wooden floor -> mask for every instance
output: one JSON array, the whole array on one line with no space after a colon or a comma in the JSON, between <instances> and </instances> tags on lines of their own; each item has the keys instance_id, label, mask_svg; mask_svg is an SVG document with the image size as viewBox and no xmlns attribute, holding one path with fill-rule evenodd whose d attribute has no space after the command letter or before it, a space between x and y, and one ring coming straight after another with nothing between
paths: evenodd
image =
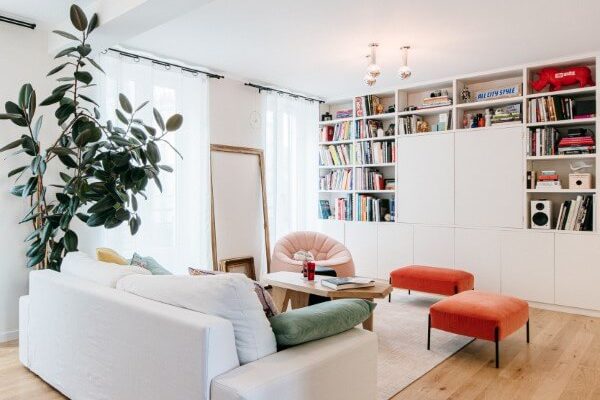
<instances>
[{"instance_id":1,"label":"wooden floor","mask_svg":"<svg viewBox=\"0 0 600 400\"><path fill-rule=\"evenodd\" d=\"M541 310L531 309L531 342L528 346L521 330L501 343L501 369L494 369L493 343L477 340L415 382L393 398L393 400L440 400L444 399L467 400L537 399L542 400L567 400L600 399L600 319ZM18 342L0 343L0 400L19 400L64 399L61 395L18 363Z\"/></svg>"}]
</instances>

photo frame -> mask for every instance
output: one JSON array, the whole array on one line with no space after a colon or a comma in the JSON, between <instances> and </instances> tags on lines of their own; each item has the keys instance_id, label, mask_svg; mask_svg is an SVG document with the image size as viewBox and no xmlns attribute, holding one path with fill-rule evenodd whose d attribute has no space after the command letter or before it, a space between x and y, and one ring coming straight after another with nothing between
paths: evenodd
<instances>
[{"instance_id":1,"label":"photo frame","mask_svg":"<svg viewBox=\"0 0 600 400\"><path fill-rule=\"evenodd\" d=\"M255 266L253 257L239 257L237 258L223 259L219 261L219 267L220 271L228 273L240 273L244 274L253 280L256 280Z\"/></svg>"}]
</instances>

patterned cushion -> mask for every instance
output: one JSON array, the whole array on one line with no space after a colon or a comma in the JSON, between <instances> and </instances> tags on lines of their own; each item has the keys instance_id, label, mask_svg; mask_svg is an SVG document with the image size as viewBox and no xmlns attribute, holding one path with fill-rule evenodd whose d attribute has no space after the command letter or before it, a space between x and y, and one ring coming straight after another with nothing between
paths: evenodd
<instances>
[{"instance_id":1,"label":"patterned cushion","mask_svg":"<svg viewBox=\"0 0 600 400\"><path fill-rule=\"evenodd\" d=\"M263 310L267 318L270 318L274 316L280 314L272 299L269 293L259 282L253 281L254 285L254 289L257 296L263 308ZM200 269L190 267L188 270L189 274L193 276L201 276L222 274L226 272Z\"/></svg>"},{"instance_id":2,"label":"patterned cushion","mask_svg":"<svg viewBox=\"0 0 600 400\"><path fill-rule=\"evenodd\" d=\"M160 265L154 258L150 257L144 257L136 253L135 252L131 260L130 265L135 265L150 271L152 275L172 275L172 273Z\"/></svg>"}]
</instances>

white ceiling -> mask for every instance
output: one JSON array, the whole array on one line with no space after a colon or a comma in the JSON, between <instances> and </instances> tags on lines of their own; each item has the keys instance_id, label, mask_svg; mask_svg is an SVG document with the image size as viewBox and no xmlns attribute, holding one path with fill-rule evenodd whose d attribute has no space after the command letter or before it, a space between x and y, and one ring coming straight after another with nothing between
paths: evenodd
<instances>
[{"instance_id":1,"label":"white ceiling","mask_svg":"<svg viewBox=\"0 0 600 400\"><path fill-rule=\"evenodd\" d=\"M207 67L231 76L274 85L331 99L349 96L369 91L362 81L366 64L367 44L373 41L380 42L378 58L383 73L375 88L389 88L401 83L396 74L400 61L399 46L410 44L409 63L413 70L413 82L440 78L596 50L600 50L600 0L567 1L563 0L420 0L215 0L119 44L132 49L141 50L194 65ZM0 0L0 10L51 23L65 18L70 0ZM76 0L80 4L89 4L92 0Z\"/></svg>"},{"instance_id":2,"label":"white ceiling","mask_svg":"<svg viewBox=\"0 0 600 400\"><path fill-rule=\"evenodd\" d=\"M366 65L367 44L373 41L380 42L378 58L383 73L376 86L383 88L398 85L400 81L396 74L400 61L399 47L407 43L413 47L409 54L409 64L413 70L413 81L434 79L600 49L600 0L567 1L563 0L420 0L218 0L128 41L125 46L145 50L241 76L328 98L348 96L367 91L362 79Z\"/></svg>"}]
</instances>

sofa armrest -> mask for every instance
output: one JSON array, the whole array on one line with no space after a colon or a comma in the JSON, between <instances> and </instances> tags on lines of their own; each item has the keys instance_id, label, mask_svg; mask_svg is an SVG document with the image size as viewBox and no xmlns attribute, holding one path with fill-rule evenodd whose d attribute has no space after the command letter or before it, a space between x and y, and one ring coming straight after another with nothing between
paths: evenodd
<instances>
[{"instance_id":1,"label":"sofa armrest","mask_svg":"<svg viewBox=\"0 0 600 400\"><path fill-rule=\"evenodd\" d=\"M304 399L319 400L342 398L346 400L367 400L376 398L377 339L374 333L355 328L344 333L284 350L228 372L213 379L211 386L211 400L254 400L284 398L288 400L300 400Z\"/></svg>"}]
</instances>

